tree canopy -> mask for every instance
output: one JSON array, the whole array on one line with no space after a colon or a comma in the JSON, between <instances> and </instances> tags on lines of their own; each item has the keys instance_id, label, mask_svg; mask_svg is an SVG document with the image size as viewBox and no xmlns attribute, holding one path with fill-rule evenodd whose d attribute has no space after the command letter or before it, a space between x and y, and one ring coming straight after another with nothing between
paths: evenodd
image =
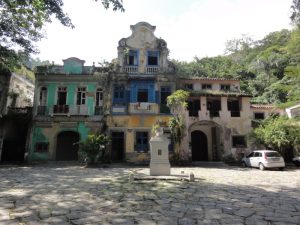
<instances>
[{"instance_id":1,"label":"tree canopy","mask_svg":"<svg viewBox=\"0 0 300 225\"><path fill-rule=\"evenodd\" d=\"M0 0L0 66L1 68L5 67L9 69L13 68L20 60L24 56L28 56L29 54L38 52L34 43L44 37L42 29L46 23L50 23L54 17L64 26L73 28L74 27L67 13L63 12L63 0ZM100 0L104 8L108 9L111 5L113 10L119 10L124 11L122 0Z\"/></svg>"}]
</instances>

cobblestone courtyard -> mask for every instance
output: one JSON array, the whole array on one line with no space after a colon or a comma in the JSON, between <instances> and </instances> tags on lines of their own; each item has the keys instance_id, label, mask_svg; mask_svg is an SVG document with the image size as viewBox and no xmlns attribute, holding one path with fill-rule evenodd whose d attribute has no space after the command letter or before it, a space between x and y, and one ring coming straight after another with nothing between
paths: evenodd
<instances>
[{"instance_id":1,"label":"cobblestone courtyard","mask_svg":"<svg viewBox=\"0 0 300 225\"><path fill-rule=\"evenodd\" d=\"M176 180L136 180L132 183L128 183L128 175L131 170L135 171L137 178L149 173L149 169L141 168L82 168L78 166L44 166L22 167L0 167L0 224L6 225L15 224L99 224L187 224L216 224L279 225L300 224L300 170L289 169L284 171L261 171L254 169L233 167L203 168L199 167L189 168L172 168L172 174L180 174L183 170L185 175L193 171L197 179L196 182L191 182Z\"/></svg>"}]
</instances>

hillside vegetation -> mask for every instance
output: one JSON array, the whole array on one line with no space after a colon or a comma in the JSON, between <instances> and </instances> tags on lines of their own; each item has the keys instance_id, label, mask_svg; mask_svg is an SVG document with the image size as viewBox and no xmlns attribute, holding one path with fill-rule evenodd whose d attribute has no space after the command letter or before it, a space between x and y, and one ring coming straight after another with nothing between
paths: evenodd
<instances>
[{"instance_id":1,"label":"hillside vegetation","mask_svg":"<svg viewBox=\"0 0 300 225\"><path fill-rule=\"evenodd\" d=\"M234 39L227 42L226 45L225 55L214 57L196 58L191 62L172 61L177 65L177 74L181 76L215 77L226 78L233 78L241 80L241 86L242 90L253 95L253 103L273 103L284 107L295 103L300 100L300 29L297 28L291 31L285 29L280 31L270 33L261 40L255 41L245 35L239 39Z\"/></svg>"}]
</instances>

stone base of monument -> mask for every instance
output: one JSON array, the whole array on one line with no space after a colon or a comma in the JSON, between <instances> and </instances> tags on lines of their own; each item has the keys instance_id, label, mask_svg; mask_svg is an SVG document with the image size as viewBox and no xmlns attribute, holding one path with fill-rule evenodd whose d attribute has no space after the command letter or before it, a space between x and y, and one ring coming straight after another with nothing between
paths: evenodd
<instances>
[{"instance_id":1,"label":"stone base of monument","mask_svg":"<svg viewBox=\"0 0 300 225\"><path fill-rule=\"evenodd\" d=\"M150 166L150 176L166 176L170 175L170 170L169 153L168 149L169 141L167 138L163 136L162 132L159 132L156 136L151 138L149 142L150 144L150 151L151 155Z\"/></svg>"},{"instance_id":2,"label":"stone base of monument","mask_svg":"<svg viewBox=\"0 0 300 225\"><path fill-rule=\"evenodd\" d=\"M151 160L150 165L150 176L165 176L170 175L171 171L170 163L162 162L163 163L157 162L152 162Z\"/></svg>"}]
</instances>

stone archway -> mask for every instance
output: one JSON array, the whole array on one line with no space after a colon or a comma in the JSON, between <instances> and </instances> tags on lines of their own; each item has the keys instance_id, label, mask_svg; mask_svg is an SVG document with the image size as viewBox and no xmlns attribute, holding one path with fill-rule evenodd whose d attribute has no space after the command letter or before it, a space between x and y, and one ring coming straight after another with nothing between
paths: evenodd
<instances>
[{"instance_id":1,"label":"stone archway","mask_svg":"<svg viewBox=\"0 0 300 225\"><path fill-rule=\"evenodd\" d=\"M78 159L78 152L79 146L77 142L78 142L80 138L78 132L70 131L63 131L57 135L56 154L56 160L59 161L77 161Z\"/></svg>"},{"instance_id":2,"label":"stone archway","mask_svg":"<svg viewBox=\"0 0 300 225\"><path fill-rule=\"evenodd\" d=\"M190 154L192 161L219 161L221 157L221 146L223 142L223 137L222 139L223 131L222 127L218 124L212 121L197 121L189 126L188 132L189 134L189 140L191 148ZM199 148L206 149L199 152Z\"/></svg>"},{"instance_id":3,"label":"stone archway","mask_svg":"<svg viewBox=\"0 0 300 225\"><path fill-rule=\"evenodd\" d=\"M192 161L208 161L208 148L207 137L205 133L199 130L194 130L196 131L191 132L191 139L192 157Z\"/></svg>"}]
</instances>

